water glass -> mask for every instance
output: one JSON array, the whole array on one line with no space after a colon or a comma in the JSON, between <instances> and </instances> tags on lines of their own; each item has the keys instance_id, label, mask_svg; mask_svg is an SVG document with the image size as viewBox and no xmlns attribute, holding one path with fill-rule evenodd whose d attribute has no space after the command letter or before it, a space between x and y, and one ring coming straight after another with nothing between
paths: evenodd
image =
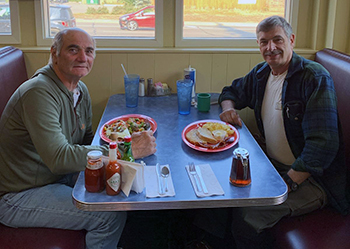
<instances>
[{"instance_id":1,"label":"water glass","mask_svg":"<svg viewBox=\"0 0 350 249\"><path fill-rule=\"evenodd\" d=\"M126 107L137 107L138 103L139 87L139 82L140 76L136 74L128 74L124 76L125 94L126 103Z\"/></svg>"},{"instance_id":2,"label":"water glass","mask_svg":"<svg viewBox=\"0 0 350 249\"><path fill-rule=\"evenodd\" d=\"M178 106L178 110L179 114L185 115L189 114L191 109L192 89L193 85L193 81L188 79L184 79L182 80L178 80L177 83L177 90Z\"/></svg>"}]
</instances>

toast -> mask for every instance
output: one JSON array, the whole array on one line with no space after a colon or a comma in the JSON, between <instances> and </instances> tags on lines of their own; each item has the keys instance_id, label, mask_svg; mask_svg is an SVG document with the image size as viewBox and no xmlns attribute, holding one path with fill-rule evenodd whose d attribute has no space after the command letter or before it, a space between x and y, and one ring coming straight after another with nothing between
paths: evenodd
<instances>
[{"instance_id":1,"label":"toast","mask_svg":"<svg viewBox=\"0 0 350 249\"><path fill-rule=\"evenodd\" d=\"M198 127L197 132L197 136L202 140L206 141L206 142L214 144L218 142L213 135L209 129L201 127Z\"/></svg>"},{"instance_id":2,"label":"toast","mask_svg":"<svg viewBox=\"0 0 350 249\"><path fill-rule=\"evenodd\" d=\"M207 143L205 141L200 139L197 134L197 129L194 129L190 130L190 131L186 133L186 139L190 142L195 145L199 145Z\"/></svg>"}]
</instances>

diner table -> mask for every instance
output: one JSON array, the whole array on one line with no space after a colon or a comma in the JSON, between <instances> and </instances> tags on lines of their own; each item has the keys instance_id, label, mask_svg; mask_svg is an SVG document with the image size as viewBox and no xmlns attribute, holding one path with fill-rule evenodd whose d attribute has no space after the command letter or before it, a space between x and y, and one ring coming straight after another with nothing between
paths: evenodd
<instances>
[{"instance_id":1,"label":"diner table","mask_svg":"<svg viewBox=\"0 0 350 249\"><path fill-rule=\"evenodd\" d=\"M119 116L129 114L139 114L146 115L154 119L157 124L157 129L154 135L156 139L157 149L156 154L140 159L146 163L145 167L153 166L157 163L163 165L168 164L170 168L175 192L175 196L151 198L146 197L145 190L138 194L132 191L128 197L122 192L116 196L108 196L105 191L98 193L90 193L85 190L84 181L84 172L80 173L72 193L73 202L77 208L87 211L112 211L180 209L232 207L276 205L282 203L287 199L288 191L286 184L273 166L244 123L241 127L236 126L239 133L239 142L231 148L220 152L202 152L189 147L182 139L182 131L188 125L199 120L220 120L219 115L222 108L217 104L218 94L212 93L212 104L209 112L200 112L193 106L189 115L178 115L177 94L153 97L144 96L139 98L137 107L133 108L126 107L124 94L118 94L110 96L92 143L94 145L99 145L107 143L100 138L99 132L102 126L110 120ZM185 167L190 162L197 164L209 164L225 194L205 197L197 197L194 190ZM238 147L245 148L249 153L251 177L251 184L244 187L236 187L230 183L229 178L234 149Z\"/></svg>"}]
</instances>

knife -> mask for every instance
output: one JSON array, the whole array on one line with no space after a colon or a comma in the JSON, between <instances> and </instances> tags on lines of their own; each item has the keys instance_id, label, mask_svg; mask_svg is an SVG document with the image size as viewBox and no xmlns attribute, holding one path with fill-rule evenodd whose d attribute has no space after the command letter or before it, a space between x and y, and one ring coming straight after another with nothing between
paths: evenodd
<instances>
[{"instance_id":1,"label":"knife","mask_svg":"<svg viewBox=\"0 0 350 249\"><path fill-rule=\"evenodd\" d=\"M203 193L207 194L208 192L208 190L205 184L202 176L200 167L196 165L195 168L201 183L203 189Z\"/></svg>"},{"instance_id":2,"label":"knife","mask_svg":"<svg viewBox=\"0 0 350 249\"><path fill-rule=\"evenodd\" d=\"M158 182L158 191L160 195L163 195L164 193L163 187L162 183L161 178L160 166L158 162L156 165L156 171L158 178L157 176Z\"/></svg>"}]
</instances>

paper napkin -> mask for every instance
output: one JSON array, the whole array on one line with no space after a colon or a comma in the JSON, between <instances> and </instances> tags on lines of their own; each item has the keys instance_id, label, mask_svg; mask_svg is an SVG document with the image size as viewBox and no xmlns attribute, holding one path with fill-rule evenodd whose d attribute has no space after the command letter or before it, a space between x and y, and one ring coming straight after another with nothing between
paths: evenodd
<instances>
[{"instance_id":1,"label":"paper napkin","mask_svg":"<svg viewBox=\"0 0 350 249\"><path fill-rule=\"evenodd\" d=\"M124 161L125 160L118 160L116 161L122 165L122 184L121 188L125 195L128 196L131 190L135 191L137 193L141 193L145 187L144 175L144 171L145 165L143 161L140 163Z\"/></svg>"},{"instance_id":2,"label":"paper napkin","mask_svg":"<svg viewBox=\"0 0 350 249\"><path fill-rule=\"evenodd\" d=\"M186 170L187 172L195 192L198 197L203 197L217 195L224 195L224 192L214 173L211 168L209 164L204 164L202 165L195 165L199 167L200 167L203 180L208 190L208 192L206 195L203 191L199 192L196 187L196 183L193 175L190 174L188 165L186 166Z\"/></svg>"},{"instance_id":3,"label":"paper napkin","mask_svg":"<svg viewBox=\"0 0 350 249\"><path fill-rule=\"evenodd\" d=\"M166 165L169 168L170 172L169 176L167 177L168 185L168 192L164 192L164 194L159 194L158 181L160 180L162 181L161 177L158 177L158 175L156 172L156 167L154 166L148 166L144 167L144 171L146 190L146 197L151 198L158 197L162 197L175 196L175 192L173 183L172 178L171 171L169 165ZM165 181L163 181L164 190L165 188ZM165 165L161 165L161 167L165 166Z\"/></svg>"}]
</instances>

